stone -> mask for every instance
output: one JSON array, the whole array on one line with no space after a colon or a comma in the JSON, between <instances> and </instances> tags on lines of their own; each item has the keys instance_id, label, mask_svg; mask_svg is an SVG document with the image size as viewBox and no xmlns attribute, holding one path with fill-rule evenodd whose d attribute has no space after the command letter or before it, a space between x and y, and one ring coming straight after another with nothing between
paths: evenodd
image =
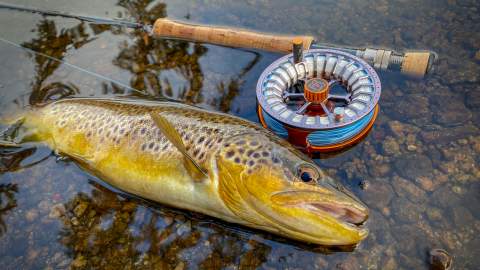
<instances>
[{"instance_id":1,"label":"stone","mask_svg":"<svg viewBox=\"0 0 480 270\"><path fill-rule=\"evenodd\" d=\"M394 270L398 269L398 265L394 257L389 257L384 263L382 267L382 269L387 270Z\"/></svg>"},{"instance_id":2,"label":"stone","mask_svg":"<svg viewBox=\"0 0 480 270\"><path fill-rule=\"evenodd\" d=\"M74 213L76 217L80 217L84 214L88 207L88 204L85 202L80 202L74 209Z\"/></svg>"},{"instance_id":3,"label":"stone","mask_svg":"<svg viewBox=\"0 0 480 270\"><path fill-rule=\"evenodd\" d=\"M432 180L432 179L426 176L419 176L419 177L415 179L417 183L419 183L422 188L426 191L432 191L434 190L436 186Z\"/></svg>"},{"instance_id":4,"label":"stone","mask_svg":"<svg viewBox=\"0 0 480 270\"><path fill-rule=\"evenodd\" d=\"M423 95L419 94L409 94L411 95L406 95L397 101L392 104L393 115L398 120L405 121L405 120L409 122L419 126L431 123L432 116L432 112L429 106L429 102L427 97Z\"/></svg>"},{"instance_id":5,"label":"stone","mask_svg":"<svg viewBox=\"0 0 480 270\"><path fill-rule=\"evenodd\" d=\"M464 207L460 206L456 206L456 207L451 208L453 219L454 222L458 229L459 228L469 226L474 223L475 219L468 209Z\"/></svg>"},{"instance_id":6,"label":"stone","mask_svg":"<svg viewBox=\"0 0 480 270\"><path fill-rule=\"evenodd\" d=\"M357 259L353 256L348 256L345 260L341 262L336 265L336 269L341 270L359 270L360 268Z\"/></svg>"},{"instance_id":7,"label":"stone","mask_svg":"<svg viewBox=\"0 0 480 270\"><path fill-rule=\"evenodd\" d=\"M415 223L420 222L418 221L422 219L422 212L424 211L424 207L418 204L413 203L404 198L400 198L392 202L393 215L399 220L406 223Z\"/></svg>"},{"instance_id":8,"label":"stone","mask_svg":"<svg viewBox=\"0 0 480 270\"><path fill-rule=\"evenodd\" d=\"M465 100L465 105L470 109L476 111L480 110L480 87L477 87L477 88L470 90L466 93Z\"/></svg>"},{"instance_id":9,"label":"stone","mask_svg":"<svg viewBox=\"0 0 480 270\"><path fill-rule=\"evenodd\" d=\"M185 268L185 263L181 261L182 262L180 262L175 266L174 270L184 270Z\"/></svg>"},{"instance_id":10,"label":"stone","mask_svg":"<svg viewBox=\"0 0 480 270\"><path fill-rule=\"evenodd\" d=\"M414 144L411 144L407 145L407 150L412 152L417 150L417 146L413 145Z\"/></svg>"},{"instance_id":11,"label":"stone","mask_svg":"<svg viewBox=\"0 0 480 270\"><path fill-rule=\"evenodd\" d=\"M369 167L369 172L371 176L376 177L383 177L387 176L390 172L391 170L391 168L390 164L386 163L381 163L370 166Z\"/></svg>"},{"instance_id":12,"label":"stone","mask_svg":"<svg viewBox=\"0 0 480 270\"><path fill-rule=\"evenodd\" d=\"M87 261L83 255L81 255L77 256L72 262L71 265L72 267L81 268L86 266L87 262Z\"/></svg>"},{"instance_id":13,"label":"stone","mask_svg":"<svg viewBox=\"0 0 480 270\"><path fill-rule=\"evenodd\" d=\"M459 127L447 128L436 128L432 130L424 131L420 132L420 136L425 143L430 144L430 143L445 144L451 143L453 141L458 141L459 139L466 138L470 136L479 134L480 130L473 125L467 124Z\"/></svg>"},{"instance_id":14,"label":"stone","mask_svg":"<svg viewBox=\"0 0 480 270\"><path fill-rule=\"evenodd\" d=\"M450 186L449 185L445 185L441 187L440 187L431 194L430 200L434 206L435 205L442 208L453 207L454 207L459 204L461 200L459 196L452 191Z\"/></svg>"},{"instance_id":15,"label":"stone","mask_svg":"<svg viewBox=\"0 0 480 270\"><path fill-rule=\"evenodd\" d=\"M25 215L25 219L29 222L33 222L38 216L38 211L36 209L32 209L28 211L27 211Z\"/></svg>"},{"instance_id":16,"label":"stone","mask_svg":"<svg viewBox=\"0 0 480 270\"><path fill-rule=\"evenodd\" d=\"M448 127L458 126L464 124L469 121L472 117L472 113L468 110L460 97L451 95L449 96L439 95L435 95L431 97L431 101L435 106L435 108L433 116L433 120L439 124Z\"/></svg>"},{"instance_id":17,"label":"stone","mask_svg":"<svg viewBox=\"0 0 480 270\"><path fill-rule=\"evenodd\" d=\"M49 213L48 217L52 219L59 218L65 214L66 210L63 204L59 203L54 205L53 205Z\"/></svg>"},{"instance_id":18,"label":"stone","mask_svg":"<svg viewBox=\"0 0 480 270\"><path fill-rule=\"evenodd\" d=\"M433 168L431 160L427 156L420 154L414 153L410 153L397 157L394 163L397 173L404 178L413 179L426 175L430 174L432 172Z\"/></svg>"},{"instance_id":19,"label":"stone","mask_svg":"<svg viewBox=\"0 0 480 270\"><path fill-rule=\"evenodd\" d=\"M370 207L374 207L380 210L385 207L388 206L393 197L393 190L389 183L388 184L389 178L379 178L372 181L371 186L366 192L361 192L361 199Z\"/></svg>"},{"instance_id":20,"label":"stone","mask_svg":"<svg viewBox=\"0 0 480 270\"><path fill-rule=\"evenodd\" d=\"M436 224L444 219L444 214L441 209L435 207L431 207L427 209L426 210L425 212L428 218L432 223L432 224Z\"/></svg>"},{"instance_id":21,"label":"stone","mask_svg":"<svg viewBox=\"0 0 480 270\"><path fill-rule=\"evenodd\" d=\"M434 250L430 250L429 255L430 255L429 259L430 267L431 270L447 270L452 269L452 260L453 262L452 256L442 249L432 249Z\"/></svg>"},{"instance_id":22,"label":"stone","mask_svg":"<svg viewBox=\"0 0 480 270\"><path fill-rule=\"evenodd\" d=\"M384 154L387 155L398 155L400 151L400 147L398 143L397 144L397 140L390 136L387 136L383 142L382 145L382 149Z\"/></svg>"},{"instance_id":23,"label":"stone","mask_svg":"<svg viewBox=\"0 0 480 270\"><path fill-rule=\"evenodd\" d=\"M423 202L427 199L425 191L424 191L408 180L405 179L400 177L394 177L393 182L392 180L392 185L395 191L398 195L400 197L404 197L408 198L411 202L419 203Z\"/></svg>"}]
</instances>

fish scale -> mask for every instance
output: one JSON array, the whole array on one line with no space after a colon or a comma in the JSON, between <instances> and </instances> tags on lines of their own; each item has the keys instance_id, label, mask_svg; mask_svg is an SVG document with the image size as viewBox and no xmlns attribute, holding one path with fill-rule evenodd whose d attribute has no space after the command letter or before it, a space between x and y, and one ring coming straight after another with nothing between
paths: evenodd
<instances>
[{"instance_id":1,"label":"fish scale","mask_svg":"<svg viewBox=\"0 0 480 270\"><path fill-rule=\"evenodd\" d=\"M263 132L259 127L245 120L229 116L225 117L212 116L208 111L192 107L187 108L171 103L161 103L157 106L142 105L78 99L74 100L59 101L44 108L40 111L45 115L44 119L55 119L53 130L73 134L83 134L93 143L105 144L101 151L105 151L104 147L127 147L131 151L136 151L150 155L156 159L160 159L166 156L182 156L163 135L153 122L148 113L153 112L160 113L172 123L180 134L188 152L199 164L205 164L208 160L209 156L217 150L225 137L229 137L248 132Z\"/></svg>"}]
</instances>

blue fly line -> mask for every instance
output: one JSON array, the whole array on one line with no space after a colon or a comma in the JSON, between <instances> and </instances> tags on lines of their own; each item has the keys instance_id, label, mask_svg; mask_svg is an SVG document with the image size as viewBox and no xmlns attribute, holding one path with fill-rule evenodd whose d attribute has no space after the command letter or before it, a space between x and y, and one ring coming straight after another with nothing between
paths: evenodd
<instances>
[{"instance_id":1,"label":"blue fly line","mask_svg":"<svg viewBox=\"0 0 480 270\"><path fill-rule=\"evenodd\" d=\"M317 146L322 146L335 144L340 143L349 139L355 136L361 132L369 123L373 117L375 109L368 114L359 120L351 124L341 127L335 129L315 131L309 134L307 137L308 142L312 145ZM262 115L265 122L268 127L276 134L281 137L285 139L288 137L288 132L284 125L280 122L273 118L267 113L262 109Z\"/></svg>"}]
</instances>

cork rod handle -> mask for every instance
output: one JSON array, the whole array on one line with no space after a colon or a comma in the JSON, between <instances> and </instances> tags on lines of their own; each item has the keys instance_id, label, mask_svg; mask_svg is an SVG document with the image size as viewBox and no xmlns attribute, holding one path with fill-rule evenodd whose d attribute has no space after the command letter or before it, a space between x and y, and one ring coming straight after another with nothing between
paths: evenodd
<instances>
[{"instance_id":1,"label":"cork rod handle","mask_svg":"<svg viewBox=\"0 0 480 270\"><path fill-rule=\"evenodd\" d=\"M163 38L167 37L214 44L231 47L252 48L273 52L288 53L292 52L292 44L294 38L303 40L304 49L309 49L313 41L313 37L309 36L286 36L260 33L241 29L228 28L189 24L162 18L155 21L152 32L153 36Z\"/></svg>"}]
</instances>

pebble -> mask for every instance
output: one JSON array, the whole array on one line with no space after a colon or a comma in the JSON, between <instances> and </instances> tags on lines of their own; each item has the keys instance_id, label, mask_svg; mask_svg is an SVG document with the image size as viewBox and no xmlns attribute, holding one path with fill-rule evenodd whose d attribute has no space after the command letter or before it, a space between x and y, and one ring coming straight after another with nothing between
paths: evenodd
<instances>
[{"instance_id":1,"label":"pebble","mask_svg":"<svg viewBox=\"0 0 480 270\"><path fill-rule=\"evenodd\" d=\"M425 191L418 187L410 181L400 177L394 177L393 182L392 180L392 185L395 191L398 195L400 197L405 197L407 198L411 201L416 203L420 203L426 201L427 197Z\"/></svg>"},{"instance_id":2,"label":"pebble","mask_svg":"<svg viewBox=\"0 0 480 270\"><path fill-rule=\"evenodd\" d=\"M29 222L33 222L38 216L38 211L35 209L30 209L32 210L27 211L25 215L26 220Z\"/></svg>"},{"instance_id":3,"label":"pebble","mask_svg":"<svg viewBox=\"0 0 480 270\"><path fill-rule=\"evenodd\" d=\"M480 50L478 50L475 54L474 59L480 61Z\"/></svg>"},{"instance_id":4,"label":"pebble","mask_svg":"<svg viewBox=\"0 0 480 270\"><path fill-rule=\"evenodd\" d=\"M88 204L85 202L81 202L75 207L74 212L75 216L77 217L81 217L85 212L88 207Z\"/></svg>"},{"instance_id":5,"label":"pebble","mask_svg":"<svg viewBox=\"0 0 480 270\"><path fill-rule=\"evenodd\" d=\"M416 178L416 182L419 183L422 188L426 191L433 191L435 188L434 182L429 177L425 176L418 176L420 177Z\"/></svg>"},{"instance_id":6,"label":"pebble","mask_svg":"<svg viewBox=\"0 0 480 270\"><path fill-rule=\"evenodd\" d=\"M415 154L408 153L398 157L395 161L394 165L398 174L404 178L413 179L429 174L433 169L432 163L430 159L426 156L422 154L413 153Z\"/></svg>"},{"instance_id":7,"label":"pebble","mask_svg":"<svg viewBox=\"0 0 480 270\"><path fill-rule=\"evenodd\" d=\"M437 224L439 222L443 220L444 216L441 209L434 207L430 207L426 210L426 214L429 220L432 221L433 224Z\"/></svg>"},{"instance_id":8,"label":"pebble","mask_svg":"<svg viewBox=\"0 0 480 270\"><path fill-rule=\"evenodd\" d=\"M453 259L449 253L442 249L434 249L429 252L430 258L429 256L430 270L448 270L452 269L452 263Z\"/></svg>"},{"instance_id":9,"label":"pebble","mask_svg":"<svg viewBox=\"0 0 480 270\"><path fill-rule=\"evenodd\" d=\"M71 265L72 267L81 268L86 266L87 262L87 261L83 255L81 255L77 256L72 262Z\"/></svg>"},{"instance_id":10,"label":"pebble","mask_svg":"<svg viewBox=\"0 0 480 270\"><path fill-rule=\"evenodd\" d=\"M66 211L64 205L60 203L53 205L50 211L48 216L52 219L59 218L64 215Z\"/></svg>"},{"instance_id":11,"label":"pebble","mask_svg":"<svg viewBox=\"0 0 480 270\"><path fill-rule=\"evenodd\" d=\"M413 152L411 151L416 151L417 150L417 146L411 144L407 146L407 150Z\"/></svg>"},{"instance_id":12,"label":"pebble","mask_svg":"<svg viewBox=\"0 0 480 270\"><path fill-rule=\"evenodd\" d=\"M184 270L185 268L185 264L184 262L180 262L175 266L174 270Z\"/></svg>"},{"instance_id":13,"label":"pebble","mask_svg":"<svg viewBox=\"0 0 480 270\"><path fill-rule=\"evenodd\" d=\"M386 155L394 155L399 153L400 151L400 147L397 141L397 140L390 136L387 136L383 142L382 146L383 152Z\"/></svg>"},{"instance_id":14,"label":"pebble","mask_svg":"<svg viewBox=\"0 0 480 270\"><path fill-rule=\"evenodd\" d=\"M393 197L393 190L389 183L389 178L380 178L374 180L371 184L373 188L369 188L368 191L361 193L361 198L368 206L378 208L376 209L381 209L386 206L388 206Z\"/></svg>"}]
</instances>

